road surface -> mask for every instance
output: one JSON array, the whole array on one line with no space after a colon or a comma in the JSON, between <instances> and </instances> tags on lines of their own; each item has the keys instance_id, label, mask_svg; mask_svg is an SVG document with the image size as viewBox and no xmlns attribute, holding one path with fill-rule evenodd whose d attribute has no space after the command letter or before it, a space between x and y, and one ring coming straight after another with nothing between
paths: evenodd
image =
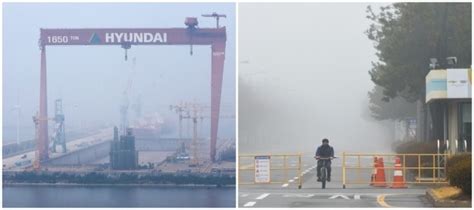
<instances>
[{"instance_id":1,"label":"road surface","mask_svg":"<svg viewBox=\"0 0 474 210\"><path fill-rule=\"evenodd\" d=\"M337 159L333 161L332 182L327 183L327 189L321 189L321 183L316 181L315 159L308 157L302 159L303 166L302 189L298 189L298 176L290 176L289 180L285 183L275 184L243 185L239 185L239 190L238 205L245 208L254 207L432 207L425 197L426 190L426 186L410 186L406 189L375 188L368 185L347 185L345 190L342 187L342 173L341 160ZM273 172L272 179L278 180L285 176L281 173ZM370 170L365 173L364 172L359 176L366 177L370 181ZM248 173L239 179L245 180L252 179L251 175ZM392 175L387 173L387 177Z\"/></svg>"}]
</instances>

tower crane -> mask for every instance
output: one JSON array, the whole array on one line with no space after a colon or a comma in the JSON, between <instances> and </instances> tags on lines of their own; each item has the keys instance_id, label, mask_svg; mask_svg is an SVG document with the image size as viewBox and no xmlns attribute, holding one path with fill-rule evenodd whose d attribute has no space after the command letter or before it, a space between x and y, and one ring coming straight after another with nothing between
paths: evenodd
<instances>
[{"instance_id":1,"label":"tower crane","mask_svg":"<svg viewBox=\"0 0 474 210\"><path fill-rule=\"evenodd\" d=\"M180 144L181 145L178 149L178 153L185 153L185 145L182 134L182 122L184 118L184 117L189 116L188 103L185 103L181 102L177 105L170 105L170 110L174 110L178 115L179 119L178 132Z\"/></svg>"},{"instance_id":2,"label":"tower crane","mask_svg":"<svg viewBox=\"0 0 474 210\"><path fill-rule=\"evenodd\" d=\"M199 166L202 162L199 157L198 150L199 143L198 140L198 123L201 123L201 126L204 118L211 118L208 116L204 116L203 113L204 110L210 107L197 103L182 102L177 105L170 105L170 110L174 110L178 114L179 118L179 138L181 142L181 146L178 150L179 153L185 153L185 146L184 141L182 138L182 125L183 119L188 119L192 121L193 127L193 131L191 147L192 153L192 159L191 166ZM221 115L220 118L235 118L235 115Z\"/></svg>"},{"instance_id":3,"label":"tower crane","mask_svg":"<svg viewBox=\"0 0 474 210\"><path fill-rule=\"evenodd\" d=\"M120 126L120 133L124 134L124 136L129 125L128 115L129 103L129 98L130 92L133 82L135 71L136 62L136 58L134 56L132 63L132 68L129 76L128 79L127 85L124 90L122 94L122 102L120 106L120 113L121 117Z\"/></svg>"}]
</instances>

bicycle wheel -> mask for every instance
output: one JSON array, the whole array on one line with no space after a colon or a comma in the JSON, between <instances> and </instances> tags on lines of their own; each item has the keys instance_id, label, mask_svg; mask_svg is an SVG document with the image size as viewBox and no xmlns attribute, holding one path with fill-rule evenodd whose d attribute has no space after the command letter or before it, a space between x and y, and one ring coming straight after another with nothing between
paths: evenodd
<instances>
[{"instance_id":1,"label":"bicycle wheel","mask_svg":"<svg viewBox=\"0 0 474 210\"><path fill-rule=\"evenodd\" d=\"M327 174L327 170L326 167L322 167L321 170L321 177L322 189L325 189L326 185Z\"/></svg>"}]
</instances>

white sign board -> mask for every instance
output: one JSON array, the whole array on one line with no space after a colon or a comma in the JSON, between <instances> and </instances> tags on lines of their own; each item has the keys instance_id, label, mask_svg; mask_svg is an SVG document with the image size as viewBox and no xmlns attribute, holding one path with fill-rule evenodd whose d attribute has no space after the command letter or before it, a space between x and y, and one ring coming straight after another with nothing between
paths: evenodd
<instances>
[{"instance_id":1,"label":"white sign board","mask_svg":"<svg viewBox=\"0 0 474 210\"><path fill-rule=\"evenodd\" d=\"M255 156L255 183L269 183L270 181L270 156Z\"/></svg>"},{"instance_id":2,"label":"white sign board","mask_svg":"<svg viewBox=\"0 0 474 210\"><path fill-rule=\"evenodd\" d=\"M471 86L469 79L468 73L468 69L447 69L447 98L471 98L471 94L470 90Z\"/></svg>"}]
</instances>

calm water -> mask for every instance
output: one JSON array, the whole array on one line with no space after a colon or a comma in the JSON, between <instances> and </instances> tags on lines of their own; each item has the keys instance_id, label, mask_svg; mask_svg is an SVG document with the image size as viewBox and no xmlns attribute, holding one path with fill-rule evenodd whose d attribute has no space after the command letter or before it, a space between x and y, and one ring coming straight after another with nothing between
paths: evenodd
<instances>
[{"instance_id":1,"label":"calm water","mask_svg":"<svg viewBox=\"0 0 474 210\"><path fill-rule=\"evenodd\" d=\"M235 207L235 188L175 187L157 187L135 186L119 186L115 187L107 186L12 186L7 186L3 188L3 207Z\"/></svg>"}]
</instances>

